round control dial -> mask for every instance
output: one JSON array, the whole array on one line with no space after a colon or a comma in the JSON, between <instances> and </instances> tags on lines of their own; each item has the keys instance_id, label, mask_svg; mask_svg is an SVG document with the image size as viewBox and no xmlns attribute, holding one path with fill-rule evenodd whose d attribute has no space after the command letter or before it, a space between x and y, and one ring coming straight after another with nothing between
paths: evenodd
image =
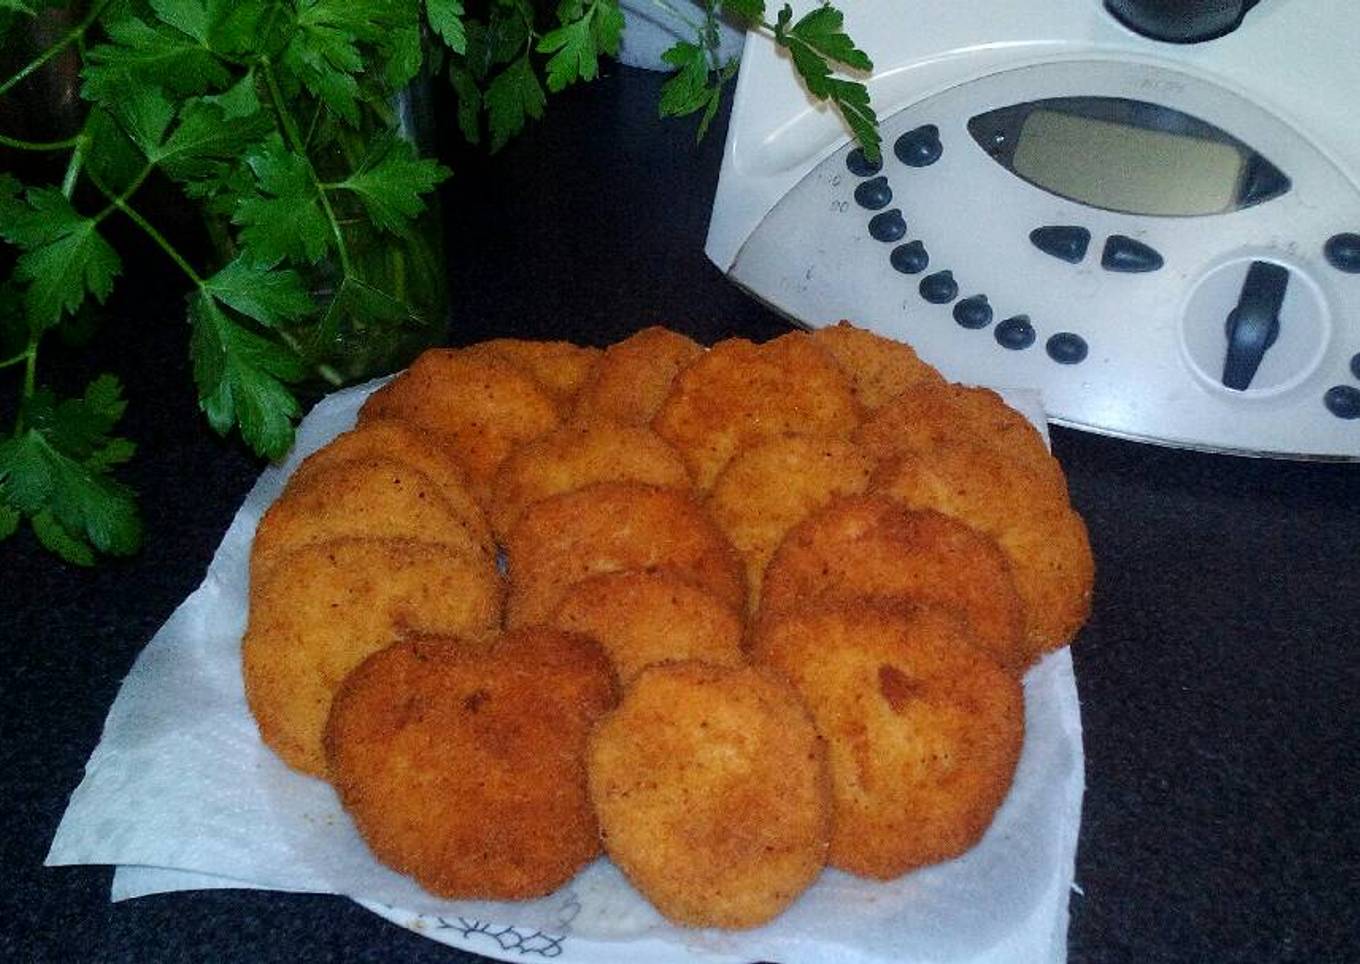
<instances>
[{"instance_id":1,"label":"round control dial","mask_svg":"<svg viewBox=\"0 0 1360 964\"><path fill-rule=\"evenodd\" d=\"M1329 314L1320 290L1306 273L1274 258L1237 257L1208 271L1196 284L1186 304L1182 320L1182 348L1186 359L1201 381L1220 391L1234 395L1259 396L1278 394L1305 380L1320 364L1331 336Z\"/></svg>"}]
</instances>

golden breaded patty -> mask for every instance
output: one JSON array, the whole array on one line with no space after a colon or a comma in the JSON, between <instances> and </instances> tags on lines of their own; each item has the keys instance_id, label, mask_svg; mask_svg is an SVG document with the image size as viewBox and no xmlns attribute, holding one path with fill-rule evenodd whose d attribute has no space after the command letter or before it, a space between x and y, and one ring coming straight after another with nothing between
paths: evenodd
<instances>
[{"instance_id":1,"label":"golden breaded patty","mask_svg":"<svg viewBox=\"0 0 1360 964\"><path fill-rule=\"evenodd\" d=\"M561 408L551 394L518 365L490 355L458 350L430 350L423 353L405 372L370 396L360 411L359 424L375 419L400 419L441 437L464 464L475 495L485 505L496 469L513 448L556 427L561 422Z\"/></svg>"},{"instance_id":2,"label":"golden breaded patty","mask_svg":"<svg viewBox=\"0 0 1360 964\"><path fill-rule=\"evenodd\" d=\"M278 564L251 582L248 625L241 647L246 696L265 743L293 768L320 778L326 775L321 737L333 695L347 674L369 655L412 632L458 634L472 642L494 631L500 623L503 586L493 564L438 544L392 539L337 539L288 552Z\"/></svg>"},{"instance_id":3,"label":"golden breaded patty","mask_svg":"<svg viewBox=\"0 0 1360 964\"><path fill-rule=\"evenodd\" d=\"M681 372L651 425L684 456L697 487L707 492L731 457L741 448L762 439L783 434L801 434L847 438L859 423L860 411L847 376L833 356L804 333L791 333L761 344L735 338L720 342Z\"/></svg>"},{"instance_id":4,"label":"golden breaded patty","mask_svg":"<svg viewBox=\"0 0 1360 964\"><path fill-rule=\"evenodd\" d=\"M654 325L606 348L576 400L574 414L578 417L610 419L624 424L648 425L670 390L676 375L704 351L700 345L687 337Z\"/></svg>"},{"instance_id":5,"label":"golden breaded patty","mask_svg":"<svg viewBox=\"0 0 1360 964\"><path fill-rule=\"evenodd\" d=\"M265 512L257 528L252 546L251 571L258 574L287 550L340 537L394 537L441 543L466 554L480 563L494 559L485 539L484 521L459 514L445 499L439 487L421 472L405 463L385 458L361 458L321 467L291 485Z\"/></svg>"},{"instance_id":6,"label":"golden breaded patty","mask_svg":"<svg viewBox=\"0 0 1360 964\"><path fill-rule=\"evenodd\" d=\"M1027 462L1011 459L989 446L967 439L937 442L930 450L907 454L881 464L871 482L871 490L915 509L931 509L955 517L992 537L1007 556L1024 611L1027 663L1070 642L1089 614L1094 576L1094 565L1085 526L1069 504L1065 488Z\"/></svg>"},{"instance_id":7,"label":"golden breaded patty","mask_svg":"<svg viewBox=\"0 0 1360 964\"><path fill-rule=\"evenodd\" d=\"M595 576L576 584L567 593L550 622L558 628L592 637L604 648L623 685L629 684L644 667L658 662L693 659L719 665L739 665L747 661L743 649L744 623L737 611L705 590L669 572L644 572L632 571Z\"/></svg>"},{"instance_id":8,"label":"golden breaded patty","mask_svg":"<svg viewBox=\"0 0 1360 964\"><path fill-rule=\"evenodd\" d=\"M949 611L920 607L884 608L862 603L836 607L806 607L764 624L755 642L755 657L782 672L801 693L829 746L835 819L828 860L832 867L883 880L962 854L981 838L1011 786L1024 735L1023 689L1017 679L981 649L972 645L962 623Z\"/></svg>"},{"instance_id":9,"label":"golden breaded patty","mask_svg":"<svg viewBox=\"0 0 1360 964\"><path fill-rule=\"evenodd\" d=\"M959 438L968 438L991 447L1017 461L1025 463L1050 480L1060 483L1066 493L1066 479L1060 465L1047 450L1042 437L1023 415L1006 404L996 392L983 388L925 381L915 384L870 415L854 434L854 440L876 459L883 460L912 451L927 451L939 442Z\"/></svg>"},{"instance_id":10,"label":"golden breaded patty","mask_svg":"<svg viewBox=\"0 0 1360 964\"><path fill-rule=\"evenodd\" d=\"M875 463L855 445L846 439L793 435L783 435L764 439L738 451L717 478L704 504L746 563L750 612L758 610L762 580L767 563L788 531L835 496L862 494L866 489Z\"/></svg>"},{"instance_id":11,"label":"golden breaded patty","mask_svg":"<svg viewBox=\"0 0 1360 964\"><path fill-rule=\"evenodd\" d=\"M540 341L506 338L500 338L478 343L464 350L474 354L482 353L504 359L522 369L532 376L562 405L569 406L591 374L602 353L599 348L579 346L567 341Z\"/></svg>"},{"instance_id":12,"label":"golden breaded patty","mask_svg":"<svg viewBox=\"0 0 1360 964\"><path fill-rule=\"evenodd\" d=\"M371 420L341 435L306 458L289 479L289 487L303 485L314 475L341 462L362 459L389 459L414 467L434 483L440 496L489 554L495 554L495 543L485 515L472 494L465 471L449 447L439 445L427 434L407 423L394 420Z\"/></svg>"},{"instance_id":13,"label":"golden breaded patty","mask_svg":"<svg viewBox=\"0 0 1360 964\"><path fill-rule=\"evenodd\" d=\"M943 378L935 368L921 360L911 347L901 342L875 334L843 320L836 325L814 330L811 337L829 351L848 373L858 402L867 410L877 409L917 382L942 382Z\"/></svg>"},{"instance_id":14,"label":"golden breaded patty","mask_svg":"<svg viewBox=\"0 0 1360 964\"><path fill-rule=\"evenodd\" d=\"M600 420L568 423L518 448L501 465L493 485L490 517L497 536L505 538L526 507L544 498L602 481L633 481L662 486L689 489L691 484L684 462L672 448L648 428Z\"/></svg>"},{"instance_id":15,"label":"golden breaded patty","mask_svg":"<svg viewBox=\"0 0 1360 964\"><path fill-rule=\"evenodd\" d=\"M906 600L932 603L954 609L964 618L979 645L1017 673L1026 665L1022 608L1006 556L990 537L955 519L933 511L907 509L882 496L838 497L791 530L766 569L760 614L761 621L812 602L841 602L855 599Z\"/></svg>"},{"instance_id":16,"label":"golden breaded patty","mask_svg":"<svg viewBox=\"0 0 1360 964\"><path fill-rule=\"evenodd\" d=\"M587 796L584 751L589 728L616 700L616 682L604 656L591 641L541 626L507 634L486 651L475 651L450 638L422 638L403 641L371 656L347 678L334 700L324 743L334 786L363 839L381 862L414 878L424 889L440 897L472 899L524 899L548 894L566 882L600 852L597 824Z\"/></svg>"},{"instance_id":17,"label":"golden breaded patty","mask_svg":"<svg viewBox=\"0 0 1360 964\"><path fill-rule=\"evenodd\" d=\"M695 661L649 666L627 690L617 709L600 720L590 737L588 752L589 787L608 855L632 883L667 918L682 925L748 928L767 922L788 907L818 876L824 863L830 826L828 774L824 745L794 689L775 674L761 667L716 667Z\"/></svg>"},{"instance_id":18,"label":"golden breaded patty","mask_svg":"<svg viewBox=\"0 0 1360 964\"><path fill-rule=\"evenodd\" d=\"M504 546L511 583L506 616L508 627L547 621L570 588L590 576L630 570L655 570L673 572L705 589L737 610L745 604L746 590L741 560L690 492L631 482L604 482L544 499L525 509Z\"/></svg>"}]
</instances>

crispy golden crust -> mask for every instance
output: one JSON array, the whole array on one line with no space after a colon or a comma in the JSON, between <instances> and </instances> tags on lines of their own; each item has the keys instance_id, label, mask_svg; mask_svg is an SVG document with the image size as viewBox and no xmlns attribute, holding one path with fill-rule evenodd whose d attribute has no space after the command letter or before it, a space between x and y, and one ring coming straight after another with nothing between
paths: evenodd
<instances>
[{"instance_id":1,"label":"crispy golden crust","mask_svg":"<svg viewBox=\"0 0 1360 964\"><path fill-rule=\"evenodd\" d=\"M599 348L579 346L567 341L539 341L504 338L490 340L468 347L467 352L498 357L515 365L530 374L563 406L569 406L590 376L602 353Z\"/></svg>"},{"instance_id":2,"label":"crispy golden crust","mask_svg":"<svg viewBox=\"0 0 1360 964\"><path fill-rule=\"evenodd\" d=\"M829 351L849 374L856 397L864 409L875 410L918 382L942 383L943 379L937 370L922 360L909 345L877 335L843 320L836 325L815 330L811 337Z\"/></svg>"},{"instance_id":3,"label":"crispy golden crust","mask_svg":"<svg viewBox=\"0 0 1360 964\"><path fill-rule=\"evenodd\" d=\"M1094 564L1084 524L1069 505L1065 488L1029 463L1010 459L991 447L969 440L939 442L927 451L903 455L877 468L870 489L914 509L932 509L959 519L994 538L1007 557L1024 610L1027 663L1069 642L1089 615L1094 577Z\"/></svg>"},{"instance_id":4,"label":"crispy golden crust","mask_svg":"<svg viewBox=\"0 0 1360 964\"><path fill-rule=\"evenodd\" d=\"M805 608L765 624L756 639L755 655L787 676L804 698L829 745L835 818L829 864L860 875L884 879L961 854L980 840L1011 785L1024 734L1023 692L1019 681L984 652L970 644L962 623L947 611L924 608L884 608L863 603L844 606Z\"/></svg>"},{"instance_id":5,"label":"crispy golden crust","mask_svg":"<svg viewBox=\"0 0 1360 964\"><path fill-rule=\"evenodd\" d=\"M437 444L428 434L403 421L375 419L341 435L306 458L289 479L289 486L301 486L318 473L345 461L380 458L401 462L418 470L432 482L449 507L488 554L494 554L495 546L490 527L469 486L466 473L456 456L448 447Z\"/></svg>"},{"instance_id":6,"label":"crispy golden crust","mask_svg":"<svg viewBox=\"0 0 1360 964\"><path fill-rule=\"evenodd\" d=\"M829 791L824 745L800 700L787 683L760 667L721 668L693 661L650 666L626 692L618 708L599 722L590 738L588 754L589 787L609 856L636 887L669 919L688 926L755 927L781 913L821 873L830 826Z\"/></svg>"},{"instance_id":7,"label":"crispy golden crust","mask_svg":"<svg viewBox=\"0 0 1360 964\"><path fill-rule=\"evenodd\" d=\"M284 494L266 510L257 528L252 547L251 574L259 574L287 550L340 537L407 538L444 544L483 563L494 558L485 540L484 521L459 515L445 500L438 485L412 466L387 458L368 458L345 461L322 467L287 488Z\"/></svg>"},{"instance_id":8,"label":"crispy golden crust","mask_svg":"<svg viewBox=\"0 0 1360 964\"><path fill-rule=\"evenodd\" d=\"M504 587L492 563L440 545L403 540L337 539L287 553L273 569L251 583L248 627L242 645L242 662L247 698L265 743L293 768L322 778L326 774L321 735L333 695L345 676L366 657L410 632L458 634L472 642L499 627Z\"/></svg>"},{"instance_id":9,"label":"crispy golden crust","mask_svg":"<svg viewBox=\"0 0 1360 964\"><path fill-rule=\"evenodd\" d=\"M454 639L409 639L371 656L345 681L333 704L324 741L333 784L360 833L377 858L442 898L523 899L548 894L567 881L599 852L598 829L586 792L584 752L589 727L616 699L616 684L605 657L591 641L540 626L508 634L488 651L471 651Z\"/></svg>"},{"instance_id":10,"label":"crispy golden crust","mask_svg":"<svg viewBox=\"0 0 1360 964\"><path fill-rule=\"evenodd\" d=\"M504 458L518 445L555 428L561 421L561 408L548 391L521 368L499 357L457 350L430 350L422 354L405 372L370 396L360 411L360 424L376 419L400 419L442 437L465 465L475 495L485 504L496 469Z\"/></svg>"},{"instance_id":11,"label":"crispy golden crust","mask_svg":"<svg viewBox=\"0 0 1360 964\"><path fill-rule=\"evenodd\" d=\"M504 540L526 507L544 498L602 481L633 481L667 487L689 489L691 484L684 462L676 452L648 428L599 420L569 423L520 447L502 463L493 486L490 515L496 534Z\"/></svg>"},{"instance_id":12,"label":"crispy golden crust","mask_svg":"<svg viewBox=\"0 0 1360 964\"><path fill-rule=\"evenodd\" d=\"M758 610L762 581L767 564L788 531L835 496L862 494L866 490L875 462L848 440L813 436L783 435L762 440L737 452L718 477L706 501L707 510L746 562L750 612Z\"/></svg>"},{"instance_id":13,"label":"crispy golden crust","mask_svg":"<svg viewBox=\"0 0 1360 964\"><path fill-rule=\"evenodd\" d=\"M551 622L562 629L595 638L609 657L622 683L627 686L645 666L660 662L695 658L716 665L738 666L746 661L743 649L744 623L736 611L705 590L667 572L632 572L599 575L578 583L568 591Z\"/></svg>"},{"instance_id":14,"label":"crispy golden crust","mask_svg":"<svg viewBox=\"0 0 1360 964\"><path fill-rule=\"evenodd\" d=\"M760 614L761 621L813 602L831 604L860 598L927 602L954 609L964 618L978 644L1017 673L1026 663L1021 605L1006 557L992 539L959 521L934 511L906 509L881 496L839 497L791 530L766 569Z\"/></svg>"},{"instance_id":15,"label":"crispy golden crust","mask_svg":"<svg viewBox=\"0 0 1360 964\"><path fill-rule=\"evenodd\" d=\"M1023 463L1066 490L1066 479L1061 467L1048 451L1040 434L1021 414L1007 405L999 395L991 390L949 383L921 382L912 386L868 417L853 437L873 457L883 460L912 451L927 451L940 442L958 438L968 438L993 448L1012 459Z\"/></svg>"},{"instance_id":16,"label":"crispy golden crust","mask_svg":"<svg viewBox=\"0 0 1360 964\"><path fill-rule=\"evenodd\" d=\"M719 343L682 371L653 421L654 430L681 452L700 491L707 491L731 457L744 446L775 435L790 434L848 437L859 422L860 409L851 389L849 378L831 354L803 333L792 333L758 345L743 339L729 339Z\"/></svg>"},{"instance_id":17,"label":"crispy golden crust","mask_svg":"<svg viewBox=\"0 0 1360 964\"><path fill-rule=\"evenodd\" d=\"M648 425L669 392L677 374L704 351L702 347L691 339L662 327L648 327L606 349L577 398L574 414L578 417L607 418L624 424Z\"/></svg>"},{"instance_id":18,"label":"crispy golden crust","mask_svg":"<svg viewBox=\"0 0 1360 964\"><path fill-rule=\"evenodd\" d=\"M604 482L544 499L527 508L513 529L505 545L511 588L507 609L508 627L546 621L572 586L592 575L631 570L671 571L705 589L730 606L738 609L745 604L746 590L741 562L725 538L689 492L630 482Z\"/></svg>"}]
</instances>

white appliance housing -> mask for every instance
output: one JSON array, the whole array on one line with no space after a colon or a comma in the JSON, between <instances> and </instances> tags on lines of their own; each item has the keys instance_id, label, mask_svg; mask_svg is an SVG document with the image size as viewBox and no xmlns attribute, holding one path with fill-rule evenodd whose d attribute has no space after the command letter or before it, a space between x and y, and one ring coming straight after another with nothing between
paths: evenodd
<instances>
[{"instance_id":1,"label":"white appliance housing","mask_svg":"<svg viewBox=\"0 0 1360 964\"><path fill-rule=\"evenodd\" d=\"M800 324L816 328L845 318L907 342L951 379L1000 387L1039 387L1054 422L1123 437L1218 451L1300 458L1360 459L1360 56L1360 4L1350 0L1260 0L1234 32L1215 40L1185 45L1152 41L1122 26L1098 0L858 0L843 5L847 30L876 62L869 86L884 138L880 171L865 163L834 110L811 100L770 38L751 34L745 48L705 252L736 283Z\"/></svg>"}]
</instances>

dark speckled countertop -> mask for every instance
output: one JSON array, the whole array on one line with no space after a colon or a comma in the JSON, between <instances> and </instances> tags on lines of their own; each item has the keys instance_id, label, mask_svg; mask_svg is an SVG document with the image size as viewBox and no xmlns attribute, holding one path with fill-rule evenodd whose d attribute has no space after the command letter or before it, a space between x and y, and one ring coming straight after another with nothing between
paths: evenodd
<instances>
[{"instance_id":1,"label":"dark speckled countertop","mask_svg":"<svg viewBox=\"0 0 1360 964\"><path fill-rule=\"evenodd\" d=\"M1055 429L1053 447L1069 473L1073 500L1088 522L1099 568L1094 613L1073 649L1084 722L1088 785L1071 908L1070 961L1352 961L1360 959L1360 725L1360 466L1261 461L1166 450ZM0 961L477 961L402 930L341 899L251 892L188 893L109 904L109 867L42 868L47 847L116 691L141 647L203 575L207 562L260 466L197 419L186 355L187 330L172 271L147 252L140 275L125 280L88 354L47 353L47 376L75 386L91 371L114 369L129 386L128 429L141 451L123 476L142 493L151 535L141 556L86 572L59 565L23 536L0 544ZM656 120L657 77L620 68L594 85L554 100L545 120L493 160L456 153L445 199L457 343L503 335L607 343L647 324L666 323L707 342L731 335L764 338L785 330L784 323L731 287L701 253L725 126L696 148L690 126Z\"/></svg>"}]
</instances>

